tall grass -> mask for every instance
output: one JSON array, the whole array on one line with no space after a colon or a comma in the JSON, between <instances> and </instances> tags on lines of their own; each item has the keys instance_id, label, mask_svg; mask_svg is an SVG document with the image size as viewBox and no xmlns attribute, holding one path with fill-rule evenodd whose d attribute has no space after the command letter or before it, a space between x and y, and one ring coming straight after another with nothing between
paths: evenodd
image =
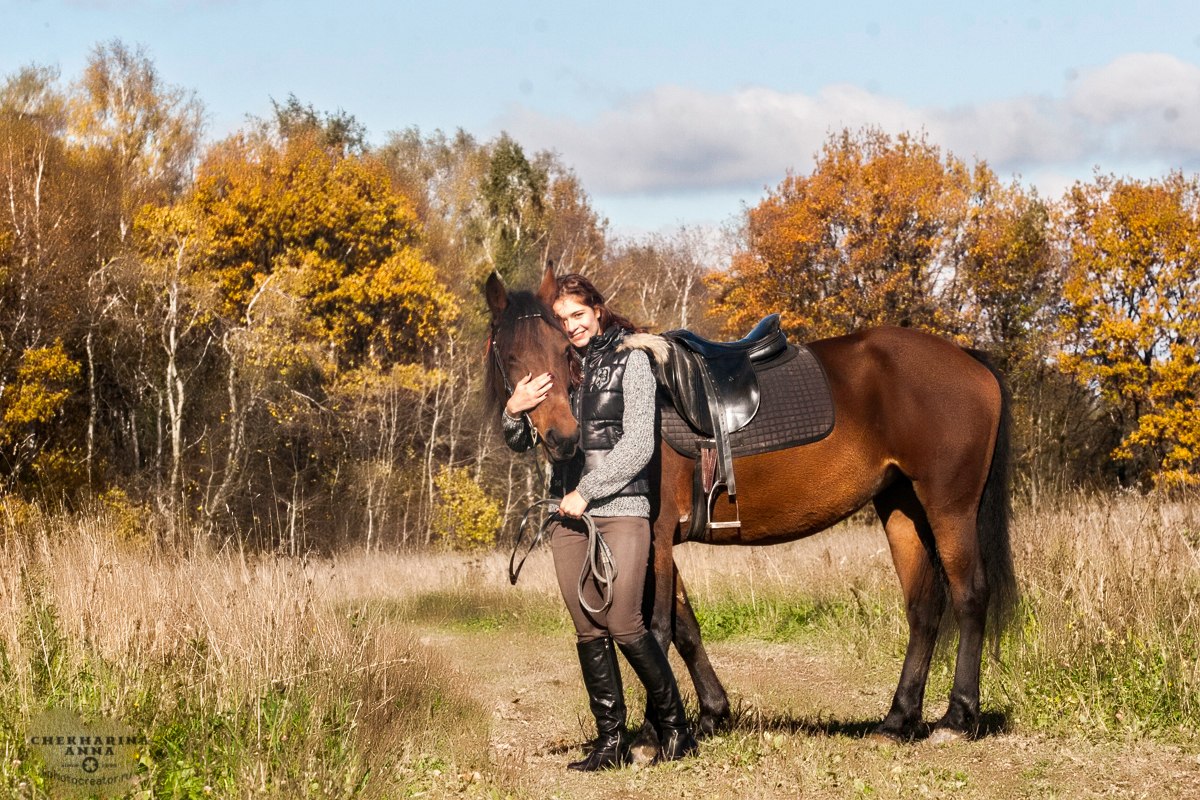
<instances>
[{"instance_id":1,"label":"tall grass","mask_svg":"<svg viewBox=\"0 0 1200 800\"><path fill-rule=\"evenodd\" d=\"M1195 498L1182 502L1128 495L1116 496L1080 496L1020 516L1015 538L1018 567L1025 593L1020 626L1006 642L1004 663L996 671L1019 719L1033 726L1050 729L1069 727L1123 736L1150 734L1194 739L1200 728L1200 503Z\"/></svg>"},{"instance_id":2,"label":"tall grass","mask_svg":"<svg viewBox=\"0 0 1200 800\"><path fill-rule=\"evenodd\" d=\"M307 560L196 549L187 555L156 551L120 506L69 516L11 504L0 509L0 792L6 796L47 796L39 768L25 759L24 727L41 709L66 707L87 715L118 719L150 736L143 786L157 797L342 797L506 793L503 772L487 768L489 715L448 661L424 645L414 631L438 628L468 635L504 630L517 636L570 635L547 552L532 557L516 590L508 586L504 554L350 553L331 559ZM984 707L1020 729L1195 741L1200 718L1200 503L1082 495L1016 513L1013 537L1022 600L1016 623L1003 640L999 658L985 656ZM679 547L675 553L710 646L734 638L800 643L868 666L847 681L870 679L887 686L897 676L907 634L899 591L883 531L864 517L802 542L763 548ZM949 689L953 646L936 659L929 690L930 706L943 701Z\"/></svg>"},{"instance_id":3,"label":"tall grass","mask_svg":"<svg viewBox=\"0 0 1200 800\"><path fill-rule=\"evenodd\" d=\"M1173 501L1131 494L1077 495L1037 508L1016 509L1012 539L1022 600L1013 626L1002 639L999 657L985 654L984 706L1017 725L1039 730L1118 737L1151 736L1194 741L1200 728L1200 500ZM677 551L681 570L689 584L706 637L749 636L777 640L831 636L847 642L874 666L892 662L897 675L907 636L900 593L881 526L862 519L799 543L760 549L683 548ZM935 661L928 693L933 704L949 691L954 647L942 647Z\"/></svg>"},{"instance_id":4,"label":"tall grass","mask_svg":"<svg viewBox=\"0 0 1200 800\"><path fill-rule=\"evenodd\" d=\"M79 517L48 515L24 505L0 521L0 681L0 785L5 796L40 796L47 790L38 767L22 758L26 722L45 708L69 708L89 717L115 718L147 734L151 745L143 758L144 784L157 797L262 796L295 797L395 796L428 778L479 767L486 756L487 715L455 685L452 666L422 646L404 626L383 619L361 598L374 581L417 585L422 572L381 570L359 557L346 570L341 563L199 552L186 557L157 553L145 543L116 536L121 522L105 511Z\"/></svg>"}]
</instances>

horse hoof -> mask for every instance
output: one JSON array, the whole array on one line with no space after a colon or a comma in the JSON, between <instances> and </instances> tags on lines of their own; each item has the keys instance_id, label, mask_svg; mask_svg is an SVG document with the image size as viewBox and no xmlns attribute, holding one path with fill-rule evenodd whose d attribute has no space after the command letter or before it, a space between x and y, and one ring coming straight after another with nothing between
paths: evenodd
<instances>
[{"instance_id":1,"label":"horse hoof","mask_svg":"<svg viewBox=\"0 0 1200 800\"><path fill-rule=\"evenodd\" d=\"M947 728L936 728L928 739L928 743L934 746L943 746L957 742L967 740L967 735L963 732Z\"/></svg>"},{"instance_id":2,"label":"horse hoof","mask_svg":"<svg viewBox=\"0 0 1200 800\"><path fill-rule=\"evenodd\" d=\"M866 743L876 746L894 746L903 744L905 740L899 736L889 733L876 730L868 734L865 738Z\"/></svg>"},{"instance_id":3,"label":"horse hoof","mask_svg":"<svg viewBox=\"0 0 1200 800\"><path fill-rule=\"evenodd\" d=\"M701 715L697 721L694 731L695 737L699 740L708 738L716 734L729 725L729 715L719 717L715 716L707 716Z\"/></svg>"},{"instance_id":4,"label":"horse hoof","mask_svg":"<svg viewBox=\"0 0 1200 800\"><path fill-rule=\"evenodd\" d=\"M649 765L653 763L658 754L658 746L648 743L634 743L629 750L629 760L632 765L640 767Z\"/></svg>"}]
</instances>

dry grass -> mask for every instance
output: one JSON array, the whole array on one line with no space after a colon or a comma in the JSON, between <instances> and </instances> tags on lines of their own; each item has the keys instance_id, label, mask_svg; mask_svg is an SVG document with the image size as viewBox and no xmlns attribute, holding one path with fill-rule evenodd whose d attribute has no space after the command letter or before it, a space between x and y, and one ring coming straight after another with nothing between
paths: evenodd
<instances>
[{"instance_id":1,"label":"dry grass","mask_svg":"<svg viewBox=\"0 0 1200 800\"><path fill-rule=\"evenodd\" d=\"M1025 595L1023 625L1010 640L1004 684L1022 721L1052 730L1065 726L1080 726L1119 736L1164 735L1193 739L1200 726L1200 504L1195 497L1185 501L1164 501L1134 495L1072 497L1053 507L1019 515L1015 538L1018 572Z\"/></svg>"},{"instance_id":2,"label":"dry grass","mask_svg":"<svg viewBox=\"0 0 1200 800\"><path fill-rule=\"evenodd\" d=\"M448 757L471 769L484 751L483 712L455 685L453 669L401 625L379 623L362 599L366 592L402 594L436 573L423 558L401 570L383 570L364 557L342 563L208 553L179 559L113 536L114 521L103 514L86 518L50 517L25 506L19 524L10 516L0 548L0 655L3 697L0 719L6 756L17 752L25 721L46 707L67 707L89 716L117 718L148 732L153 747L144 762L157 796L378 796L410 781L414 763L438 772ZM37 793L40 783L37 771L5 760L3 780L14 793Z\"/></svg>"},{"instance_id":3,"label":"dry grass","mask_svg":"<svg viewBox=\"0 0 1200 800\"><path fill-rule=\"evenodd\" d=\"M419 630L505 630L507 635L569 635L547 552L532 557L515 591L508 584L504 553L470 557L447 553L353 553L313 561L201 551L185 557L156 552L112 509L80 516L52 515L9 505L0 523L0 734L3 738L0 783L9 795L43 796L37 767L20 763L23 725L43 707L63 707L122 720L148 732L153 744L144 762L155 796L296 797L394 796L412 792L504 794L522 779L488 768L489 709L481 708L449 661L422 643ZM1080 495L1034 512L1017 510L1013 539L1023 600L1016 627L1004 641L1001 660L986 664L984 707L1004 715L1013 729L1054 733L1085 730L1101 738L1161 738L1194 744L1200 713L1200 503ZM807 541L765 548L681 547L676 555L710 642L727 638L828 642L894 679L906 633L886 542L877 524L847 523ZM948 653L933 670L930 698L948 691Z\"/></svg>"}]
</instances>

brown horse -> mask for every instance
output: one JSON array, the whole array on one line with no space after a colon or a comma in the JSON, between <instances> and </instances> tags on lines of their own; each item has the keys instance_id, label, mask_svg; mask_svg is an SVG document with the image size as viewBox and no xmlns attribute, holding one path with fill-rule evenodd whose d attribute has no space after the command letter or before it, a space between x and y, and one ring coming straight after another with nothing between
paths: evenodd
<instances>
[{"instance_id":1,"label":"brown horse","mask_svg":"<svg viewBox=\"0 0 1200 800\"><path fill-rule=\"evenodd\" d=\"M979 352L966 350L936 336L901 328L877 328L809 344L830 378L836 421L831 434L813 444L735 459L741 528L715 529L708 544L760 545L793 541L826 529L871 501L884 527L904 596L909 630L908 646L893 704L874 735L897 740L910 740L925 733L922 711L928 671L948 595L960 636L948 709L934 727L931 740L940 742L976 734L979 721L979 680L986 622L997 635L1017 598L1008 531L1008 399L1000 376ZM652 574L647 589L649 626L665 649L674 641L694 681L700 708L699 730L709 733L729 717L728 699L704 652L698 625L671 553L681 534L680 519L690 513L694 462L661 442L654 466L658 499L653 525ZM548 268L537 293L506 291L497 275L488 279L486 293L492 316L489 379L497 398L503 398L503 386L528 373L570 374L569 343L549 308L554 296L554 274ZM578 431L563 381L556 381L552 394L529 415L551 459L566 459L573 453ZM716 519L731 517L725 503Z\"/></svg>"}]
</instances>

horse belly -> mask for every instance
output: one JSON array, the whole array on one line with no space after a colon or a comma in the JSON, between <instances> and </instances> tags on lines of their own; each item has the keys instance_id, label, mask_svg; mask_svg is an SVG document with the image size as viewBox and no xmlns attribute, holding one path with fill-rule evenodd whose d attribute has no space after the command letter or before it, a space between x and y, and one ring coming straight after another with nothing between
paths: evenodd
<instances>
[{"instance_id":1,"label":"horse belly","mask_svg":"<svg viewBox=\"0 0 1200 800\"><path fill-rule=\"evenodd\" d=\"M736 503L723 493L715 499L713 518L718 522L740 519L741 528L715 528L707 541L713 544L763 545L796 540L818 532L849 516L864 505L888 483L892 475L889 460L866 444L836 430L817 443L734 460L734 470L738 491Z\"/></svg>"}]
</instances>

